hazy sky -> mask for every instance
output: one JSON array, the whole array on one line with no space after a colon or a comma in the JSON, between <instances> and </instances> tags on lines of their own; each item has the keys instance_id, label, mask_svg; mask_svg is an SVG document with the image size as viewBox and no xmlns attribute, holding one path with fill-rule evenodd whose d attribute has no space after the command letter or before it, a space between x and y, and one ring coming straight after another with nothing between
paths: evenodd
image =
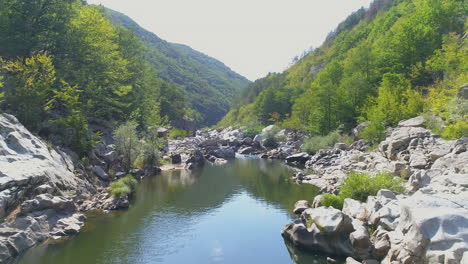
<instances>
[{"instance_id":1,"label":"hazy sky","mask_svg":"<svg viewBox=\"0 0 468 264\"><path fill-rule=\"evenodd\" d=\"M252 80L265 76L269 72L280 72L287 68L295 56L300 54L309 47L317 47L323 42L327 34L337 26L347 15L363 6L368 6L371 0L88 0L88 3L100 4L126 14L148 30L154 32L160 37L170 42L186 44L199 51L220 60L235 71Z\"/></svg>"}]
</instances>

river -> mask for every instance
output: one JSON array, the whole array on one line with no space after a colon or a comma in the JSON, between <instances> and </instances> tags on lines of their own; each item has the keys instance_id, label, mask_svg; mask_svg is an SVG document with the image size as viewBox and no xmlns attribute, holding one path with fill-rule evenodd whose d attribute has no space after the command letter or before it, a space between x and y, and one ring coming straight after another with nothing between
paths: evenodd
<instances>
[{"instance_id":1,"label":"river","mask_svg":"<svg viewBox=\"0 0 468 264\"><path fill-rule=\"evenodd\" d=\"M309 185L297 185L290 181L292 170L278 161L240 158L221 166L208 165L191 173L187 171L165 171L160 175L142 180L129 210L107 214L89 213L87 224L79 235L68 240L54 243L44 243L26 252L16 263L21 264L86 264L97 263L102 264L186 263L272 263L326 263L326 256L307 253L288 245L280 235L281 229L295 217L291 212L296 201L302 199L312 201L317 192L316 187Z\"/></svg>"}]
</instances>

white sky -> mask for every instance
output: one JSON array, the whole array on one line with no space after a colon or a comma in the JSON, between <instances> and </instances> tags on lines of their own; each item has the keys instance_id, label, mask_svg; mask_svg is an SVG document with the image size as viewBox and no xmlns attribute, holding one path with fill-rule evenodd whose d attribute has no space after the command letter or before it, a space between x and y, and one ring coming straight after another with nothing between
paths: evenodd
<instances>
[{"instance_id":1,"label":"white sky","mask_svg":"<svg viewBox=\"0 0 468 264\"><path fill-rule=\"evenodd\" d=\"M269 72L280 72L285 70L295 56L300 54L309 47L318 47L324 40L327 34L331 31L352 12L363 6L367 7L372 0L87 0L91 4L100 4L126 14L146 29L153 32L163 39L172 42L185 44L212 57L218 59L237 72L252 80L265 76Z\"/></svg>"}]
</instances>

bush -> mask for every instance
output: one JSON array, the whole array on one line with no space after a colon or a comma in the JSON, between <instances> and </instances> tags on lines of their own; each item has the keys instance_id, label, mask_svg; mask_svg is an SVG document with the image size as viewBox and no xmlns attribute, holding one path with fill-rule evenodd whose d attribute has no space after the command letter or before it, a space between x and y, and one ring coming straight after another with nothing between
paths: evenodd
<instances>
[{"instance_id":1,"label":"bush","mask_svg":"<svg viewBox=\"0 0 468 264\"><path fill-rule=\"evenodd\" d=\"M440 134L443 132L444 128L444 121L440 118L434 115L425 113L423 116L425 120L424 123L424 125L425 127L433 132L433 133Z\"/></svg>"},{"instance_id":2,"label":"bush","mask_svg":"<svg viewBox=\"0 0 468 264\"><path fill-rule=\"evenodd\" d=\"M374 144L380 143L381 141L385 139L386 134L385 131L385 126L381 123L383 122L375 121L371 121L367 127L361 132L361 137L365 140Z\"/></svg>"},{"instance_id":3,"label":"bush","mask_svg":"<svg viewBox=\"0 0 468 264\"><path fill-rule=\"evenodd\" d=\"M464 136L468 136L468 122L463 120L459 120L454 123L447 126L442 133L442 136L444 139L451 140L460 138Z\"/></svg>"},{"instance_id":4,"label":"bush","mask_svg":"<svg viewBox=\"0 0 468 264\"><path fill-rule=\"evenodd\" d=\"M170 131L169 136L169 138L173 139L178 138L188 137L189 136L189 132L185 130L176 128L174 128Z\"/></svg>"},{"instance_id":5,"label":"bush","mask_svg":"<svg viewBox=\"0 0 468 264\"><path fill-rule=\"evenodd\" d=\"M118 151L123 157L123 164L126 169L130 169L134 162L137 157L138 157L140 149L140 142L137 133L136 129L137 125L135 121L129 121L124 124L118 127L114 132L115 144Z\"/></svg>"},{"instance_id":6,"label":"bush","mask_svg":"<svg viewBox=\"0 0 468 264\"><path fill-rule=\"evenodd\" d=\"M132 194L136 189L136 187L138 183L136 179L131 175L128 175L123 178L117 181L113 182L110 186L110 191L115 198L118 198L123 196Z\"/></svg>"},{"instance_id":7,"label":"bush","mask_svg":"<svg viewBox=\"0 0 468 264\"><path fill-rule=\"evenodd\" d=\"M301 148L302 148L302 151L312 154L314 154L320 150L320 149L324 149L330 147L331 147L339 141L340 137L339 133L338 131L334 131L325 136L316 136L305 139L304 143Z\"/></svg>"},{"instance_id":8,"label":"bush","mask_svg":"<svg viewBox=\"0 0 468 264\"><path fill-rule=\"evenodd\" d=\"M264 133L263 137L264 137L263 141L263 145L267 148L271 149L276 148L279 146L279 141L283 140L282 139L278 134L280 132L281 128L277 126L273 126L271 129Z\"/></svg>"},{"instance_id":9,"label":"bush","mask_svg":"<svg viewBox=\"0 0 468 264\"><path fill-rule=\"evenodd\" d=\"M244 137L249 137L253 139L255 136L261 133L262 127L260 126L250 126L246 128L245 127L244 133Z\"/></svg>"},{"instance_id":10,"label":"bush","mask_svg":"<svg viewBox=\"0 0 468 264\"><path fill-rule=\"evenodd\" d=\"M375 196L379 190L383 189L387 189L392 191L396 193L401 193L405 190L402 179L397 177L389 173L379 173L374 177L369 176L368 174L355 172L351 172L348 176L344 181L340 189L340 197L344 199L346 198L350 198L364 202L366 201L368 196Z\"/></svg>"},{"instance_id":11,"label":"bush","mask_svg":"<svg viewBox=\"0 0 468 264\"><path fill-rule=\"evenodd\" d=\"M322 196L320 201L323 206L330 206L335 208L336 209L342 210L344 201L344 198L338 195L330 194L325 194Z\"/></svg>"}]
</instances>

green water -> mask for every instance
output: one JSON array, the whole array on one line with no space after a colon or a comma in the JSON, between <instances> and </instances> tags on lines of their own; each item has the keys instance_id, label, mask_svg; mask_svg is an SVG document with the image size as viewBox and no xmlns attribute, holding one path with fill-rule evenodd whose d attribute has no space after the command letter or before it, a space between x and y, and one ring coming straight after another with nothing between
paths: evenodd
<instances>
[{"instance_id":1,"label":"green water","mask_svg":"<svg viewBox=\"0 0 468 264\"><path fill-rule=\"evenodd\" d=\"M294 216L290 213L295 202L300 199L312 201L317 191L315 187L308 185L296 185L289 180L291 173L290 169L279 162L254 159L238 159L223 166L207 166L192 173L185 171L171 171L142 181L139 185L137 193L129 210L110 214L89 214L84 231L72 239L59 243L44 243L28 251L15 263L28 264L46 264L65 263L69 264L106 263L237 263L326 263L326 257L302 252L288 245L281 237L280 231Z\"/></svg>"}]
</instances>

